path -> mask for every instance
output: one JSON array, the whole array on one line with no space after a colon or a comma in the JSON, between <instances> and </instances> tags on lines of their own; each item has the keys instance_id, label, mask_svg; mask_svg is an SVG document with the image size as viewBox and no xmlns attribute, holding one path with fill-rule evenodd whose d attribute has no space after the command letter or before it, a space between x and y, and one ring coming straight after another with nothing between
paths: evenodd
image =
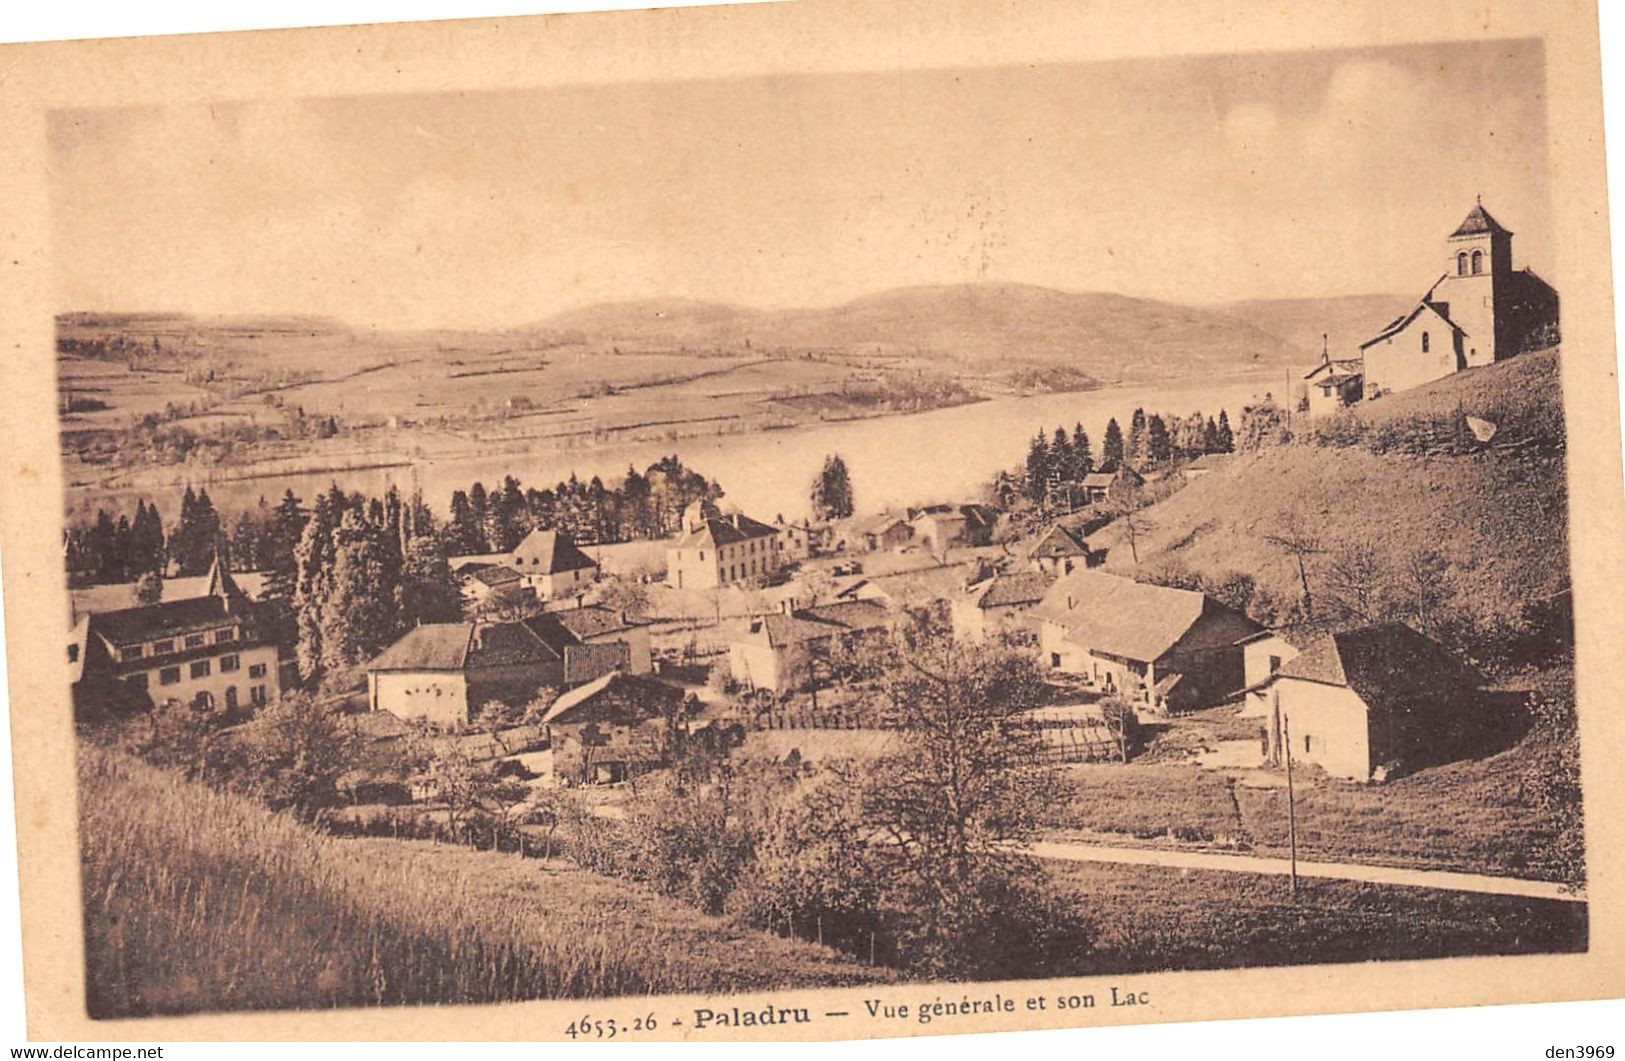
<instances>
[{"instance_id":1,"label":"path","mask_svg":"<svg viewBox=\"0 0 1625 1061\"><path fill-rule=\"evenodd\" d=\"M1298 861L1297 868L1300 877L1337 879L1376 884L1418 887L1571 902L1586 902L1584 894L1565 892L1559 883L1441 870L1421 870L1351 863ZM1284 858L1110 846L1040 840L1027 848L1033 855L1051 860L1160 866L1171 868L1281 875L1289 875L1291 862Z\"/></svg>"}]
</instances>

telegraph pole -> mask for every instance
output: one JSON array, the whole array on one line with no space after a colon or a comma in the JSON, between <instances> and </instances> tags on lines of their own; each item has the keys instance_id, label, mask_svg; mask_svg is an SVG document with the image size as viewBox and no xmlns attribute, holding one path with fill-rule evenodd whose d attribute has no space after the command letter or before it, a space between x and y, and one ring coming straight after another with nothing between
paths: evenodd
<instances>
[{"instance_id":1,"label":"telegraph pole","mask_svg":"<svg viewBox=\"0 0 1625 1061\"><path fill-rule=\"evenodd\" d=\"M1289 840L1291 895L1295 904L1298 894L1297 851L1295 817L1295 801L1292 768L1292 752L1288 717L1282 716L1282 741L1284 748L1289 819Z\"/></svg>"}]
</instances>

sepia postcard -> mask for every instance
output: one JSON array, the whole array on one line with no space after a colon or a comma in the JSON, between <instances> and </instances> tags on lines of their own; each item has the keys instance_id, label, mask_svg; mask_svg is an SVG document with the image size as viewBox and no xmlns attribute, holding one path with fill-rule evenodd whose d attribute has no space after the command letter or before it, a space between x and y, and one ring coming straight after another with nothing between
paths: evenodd
<instances>
[{"instance_id":1,"label":"sepia postcard","mask_svg":"<svg viewBox=\"0 0 1625 1061\"><path fill-rule=\"evenodd\" d=\"M0 47L0 186L5 187L0 515L29 1036L62 1040L826 1040L1616 997L1625 994L1621 805L1622 483L1596 8L1587 2L1101 3L813 1Z\"/></svg>"}]
</instances>

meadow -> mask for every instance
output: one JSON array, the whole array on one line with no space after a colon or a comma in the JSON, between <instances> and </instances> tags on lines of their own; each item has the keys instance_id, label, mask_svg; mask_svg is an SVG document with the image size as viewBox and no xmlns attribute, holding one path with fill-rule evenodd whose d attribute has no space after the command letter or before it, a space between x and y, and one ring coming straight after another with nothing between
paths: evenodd
<instances>
[{"instance_id":1,"label":"meadow","mask_svg":"<svg viewBox=\"0 0 1625 1061\"><path fill-rule=\"evenodd\" d=\"M334 839L240 798L179 779L115 752L87 746L80 751L80 789L87 1002L91 1017L108 1018L204 1011L479 1002L680 992L720 992L870 982L889 978L889 972L848 961L830 950L751 931L630 885L565 865L421 842Z\"/></svg>"}]
</instances>

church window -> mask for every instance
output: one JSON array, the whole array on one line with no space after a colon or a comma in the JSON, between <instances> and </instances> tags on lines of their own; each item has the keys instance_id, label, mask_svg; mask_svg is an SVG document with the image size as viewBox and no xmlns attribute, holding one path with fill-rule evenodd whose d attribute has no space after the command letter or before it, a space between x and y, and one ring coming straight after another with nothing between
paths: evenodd
<instances>
[{"instance_id":1,"label":"church window","mask_svg":"<svg viewBox=\"0 0 1625 1061\"><path fill-rule=\"evenodd\" d=\"M1468 270L1468 257L1467 252L1463 251L1458 253L1457 258L1458 275L1466 275Z\"/></svg>"},{"instance_id":2,"label":"church window","mask_svg":"<svg viewBox=\"0 0 1625 1061\"><path fill-rule=\"evenodd\" d=\"M1421 348L1423 353L1429 352L1430 348L1430 337L1428 332L1424 331L1421 335Z\"/></svg>"},{"instance_id":3,"label":"church window","mask_svg":"<svg viewBox=\"0 0 1625 1061\"><path fill-rule=\"evenodd\" d=\"M1482 252L1476 250L1472 252L1471 261L1471 271L1473 275L1479 275L1482 271L1482 261L1483 257Z\"/></svg>"}]
</instances>

